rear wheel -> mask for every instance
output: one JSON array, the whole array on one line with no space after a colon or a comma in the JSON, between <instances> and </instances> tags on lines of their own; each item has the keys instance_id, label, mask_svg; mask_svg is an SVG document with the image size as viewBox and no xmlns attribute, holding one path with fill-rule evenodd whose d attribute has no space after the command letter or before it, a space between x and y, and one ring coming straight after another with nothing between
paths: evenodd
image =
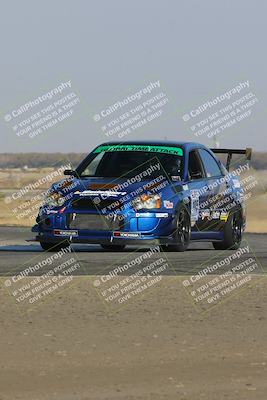
<instances>
[{"instance_id":1,"label":"rear wheel","mask_svg":"<svg viewBox=\"0 0 267 400\"><path fill-rule=\"evenodd\" d=\"M179 212L176 219L176 227L175 234L176 244L173 244L162 246L164 251L174 251L181 252L185 251L188 247L190 242L191 229L191 225L190 216L188 211L183 205L179 211Z\"/></svg>"},{"instance_id":2,"label":"rear wheel","mask_svg":"<svg viewBox=\"0 0 267 400\"><path fill-rule=\"evenodd\" d=\"M58 243L58 244L50 242L46 242L40 241L40 244L43 250L51 252L56 252L68 247L70 244L67 242Z\"/></svg>"},{"instance_id":3,"label":"rear wheel","mask_svg":"<svg viewBox=\"0 0 267 400\"><path fill-rule=\"evenodd\" d=\"M101 244L101 246L104 250L109 251L122 251L125 247L125 245L111 245Z\"/></svg>"},{"instance_id":4,"label":"rear wheel","mask_svg":"<svg viewBox=\"0 0 267 400\"><path fill-rule=\"evenodd\" d=\"M228 220L225 225L224 230L224 240L220 242L213 242L214 249L219 250L234 250L238 249L241 243L242 239L242 234L243 220L241 210L236 210L229 216Z\"/></svg>"}]
</instances>

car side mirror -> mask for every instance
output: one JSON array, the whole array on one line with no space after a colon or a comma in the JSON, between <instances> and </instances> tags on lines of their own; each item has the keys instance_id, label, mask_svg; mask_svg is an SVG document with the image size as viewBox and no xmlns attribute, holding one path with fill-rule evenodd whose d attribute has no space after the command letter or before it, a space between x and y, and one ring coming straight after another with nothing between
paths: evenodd
<instances>
[{"instance_id":1,"label":"car side mirror","mask_svg":"<svg viewBox=\"0 0 267 400\"><path fill-rule=\"evenodd\" d=\"M202 177L202 176L201 172L192 172L191 175L191 180L194 179L201 179Z\"/></svg>"},{"instance_id":2,"label":"car side mirror","mask_svg":"<svg viewBox=\"0 0 267 400\"><path fill-rule=\"evenodd\" d=\"M64 170L64 175L68 175L77 177L78 176L76 171L74 170L73 170L68 169Z\"/></svg>"}]
</instances>

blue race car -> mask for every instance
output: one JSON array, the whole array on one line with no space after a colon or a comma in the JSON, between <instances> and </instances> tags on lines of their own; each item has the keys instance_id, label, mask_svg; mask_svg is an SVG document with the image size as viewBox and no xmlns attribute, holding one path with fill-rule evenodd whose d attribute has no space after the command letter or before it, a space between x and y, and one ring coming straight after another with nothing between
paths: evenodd
<instances>
[{"instance_id":1,"label":"blue race car","mask_svg":"<svg viewBox=\"0 0 267 400\"><path fill-rule=\"evenodd\" d=\"M215 149L211 150L198 143L156 142L138 142L105 143L94 149L78 166L75 170L65 170L66 179L52 185L40 210L32 231L38 233L36 239L46 251L56 251L73 243L99 244L106 250L121 250L127 245L161 245L165 250L186 251L190 240L211 241L215 249L238 249L246 223L243 188L236 174L228 172L232 154L244 154L250 160L252 150ZM224 153L228 155L226 168L213 153Z\"/></svg>"}]
</instances>

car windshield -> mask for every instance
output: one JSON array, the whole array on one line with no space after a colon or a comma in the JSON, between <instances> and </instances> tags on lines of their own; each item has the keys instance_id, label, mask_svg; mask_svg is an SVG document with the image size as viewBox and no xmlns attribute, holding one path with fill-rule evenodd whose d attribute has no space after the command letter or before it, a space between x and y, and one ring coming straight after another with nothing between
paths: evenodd
<instances>
[{"instance_id":1,"label":"car windshield","mask_svg":"<svg viewBox=\"0 0 267 400\"><path fill-rule=\"evenodd\" d=\"M145 171L149 169L149 178L157 177L160 174L170 177L174 180L180 180L182 175L183 159L183 153L182 149L176 148L172 148L175 154L167 153L167 149L172 149L169 147L161 147L157 146L157 151L153 151L153 147L151 145L152 151L139 151L141 150L125 151L107 151L108 149L101 151L95 150L95 157L88 162L79 172L80 177L101 177L124 178L130 178L140 174L143 181L148 176Z\"/></svg>"}]
</instances>

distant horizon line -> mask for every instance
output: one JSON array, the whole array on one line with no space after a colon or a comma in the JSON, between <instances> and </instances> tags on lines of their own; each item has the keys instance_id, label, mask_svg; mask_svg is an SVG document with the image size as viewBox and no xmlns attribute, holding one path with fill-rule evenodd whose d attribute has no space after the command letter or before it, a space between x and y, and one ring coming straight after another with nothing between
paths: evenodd
<instances>
[{"instance_id":1,"label":"distant horizon line","mask_svg":"<svg viewBox=\"0 0 267 400\"><path fill-rule=\"evenodd\" d=\"M44 152L37 151L33 151L23 152L25 151L17 152L1 152L0 150L0 156L6 154L44 154L81 154L86 153L87 155L90 151L89 152L83 151L78 152L76 151L64 151L66 152L58 151L51 152L49 151L42 151ZM252 148L252 152L255 153L255 152L260 153L267 153L267 149L263 150L253 150ZM241 145L240 147L242 147Z\"/></svg>"}]
</instances>

